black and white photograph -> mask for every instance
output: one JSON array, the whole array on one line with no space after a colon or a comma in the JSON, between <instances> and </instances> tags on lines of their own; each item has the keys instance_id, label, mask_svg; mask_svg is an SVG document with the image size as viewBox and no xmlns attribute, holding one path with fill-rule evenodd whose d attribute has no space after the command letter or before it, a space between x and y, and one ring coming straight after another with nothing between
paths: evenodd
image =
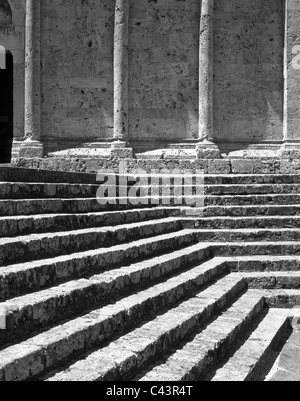
<instances>
[{"instance_id":1,"label":"black and white photograph","mask_svg":"<svg viewBox=\"0 0 300 401\"><path fill-rule=\"evenodd\" d=\"M0 0L0 382L99 382L99 398L106 399L190 398L203 396L202 382L300 382L300 0Z\"/></svg>"}]
</instances>

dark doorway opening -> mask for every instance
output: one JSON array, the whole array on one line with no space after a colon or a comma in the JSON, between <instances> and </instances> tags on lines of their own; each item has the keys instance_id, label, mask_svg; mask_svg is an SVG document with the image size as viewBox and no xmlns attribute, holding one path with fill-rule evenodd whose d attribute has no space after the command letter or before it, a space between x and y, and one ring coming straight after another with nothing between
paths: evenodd
<instances>
[{"instance_id":1,"label":"dark doorway opening","mask_svg":"<svg viewBox=\"0 0 300 401\"><path fill-rule=\"evenodd\" d=\"M0 163L11 163L13 136L13 56L10 52L6 52L6 69L0 69L0 89L1 93L0 100Z\"/></svg>"}]
</instances>

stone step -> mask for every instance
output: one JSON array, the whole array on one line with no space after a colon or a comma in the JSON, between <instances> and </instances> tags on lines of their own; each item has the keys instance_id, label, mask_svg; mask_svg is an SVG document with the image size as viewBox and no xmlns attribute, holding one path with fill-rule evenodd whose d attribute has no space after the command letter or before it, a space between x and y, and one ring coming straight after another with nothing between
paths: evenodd
<instances>
[{"instance_id":1,"label":"stone step","mask_svg":"<svg viewBox=\"0 0 300 401\"><path fill-rule=\"evenodd\" d=\"M261 174L261 160L233 161L230 160L222 161L207 160L200 163L195 169L193 165L186 165L188 161L183 161L184 166L173 167L169 171L176 169L184 172L185 170L194 172L199 171L203 171L208 184L212 183L225 184L242 184L265 183L300 183L299 167L297 173L292 171L293 164L287 160L280 163L286 163L286 167L290 167L288 172L286 168L274 175L274 168L266 169ZM64 169L62 171L46 169L48 170L33 168L18 168L10 166L6 166L0 165L0 180L7 182L28 182L69 183L95 184L97 179L97 173L90 173L70 172ZM255 167L259 167L260 171L258 169L254 174L244 173L228 173L227 165L232 163L239 164L239 165L253 163L252 173ZM97 170L105 172L109 176L113 176L104 168L97 168ZM166 169L166 161L162 161L160 169ZM117 180L125 175L115 174ZM224 163L226 164L226 169L222 168ZM278 164L277 160L274 164Z\"/></svg>"},{"instance_id":2,"label":"stone step","mask_svg":"<svg viewBox=\"0 0 300 401\"><path fill-rule=\"evenodd\" d=\"M0 238L0 265L4 265L23 262L73 253L103 247L107 247L132 241L138 239L151 237L165 233L173 232L177 232L182 229L181 221L177 218L169 218L152 221L154 222L143 222L128 224L112 227L94 228L55 233L35 234L13 238Z\"/></svg>"},{"instance_id":3,"label":"stone step","mask_svg":"<svg viewBox=\"0 0 300 401\"><path fill-rule=\"evenodd\" d=\"M223 174L205 174L204 171L190 172L192 171L181 169L183 170L170 170L170 172L164 173L134 174L129 173L126 175L103 174L102 179L98 179L97 183L104 184L109 187L117 184L118 186L133 185L137 183L137 182L142 184L146 183L154 186L155 184L160 185L163 183L169 183L173 186L184 182L195 185L202 183L206 185L249 185L272 184L279 185L300 184L300 175L272 174L255 174L251 175Z\"/></svg>"},{"instance_id":4,"label":"stone step","mask_svg":"<svg viewBox=\"0 0 300 401\"><path fill-rule=\"evenodd\" d=\"M281 308L290 309L300 305L300 293L299 289L269 289L261 290L257 289L251 291L257 291L263 293L264 295L267 306L271 308Z\"/></svg>"},{"instance_id":5,"label":"stone step","mask_svg":"<svg viewBox=\"0 0 300 401\"><path fill-rule=\"evenodd\" d=\"M70 230L78 230L86 228L91 228L130 223L141 221L147 221L165 218L181 214L180 210L159 207L139 210L131 210L116 212L106 212L75 214L53 214L26 216L20 216L0 217L0 236L10 237L23 235L43 233L58 232ZM227 216L225 217L183 218L183 226L190 228L205 228L210 229L227 228L270 228L274 227L283 228L300 228L300 216L278 216L232 217Z\"/></svg>"},{"instance_id":6,"label":"stone step","mask_svg":"<svg viewBox=\"0 0 300 401\"><path fill-rule=\"evenodd\" d=\"M22 263L5 267L0 267L1 281L1 299L15 297L26 292L31 292L45 288L46 285L53 286L57 283L63 283L73 279L87 277L105 270L129 265L140 260L154 257L168 252L179 251L183 248L192 246L201 253L203 249L207 249L210 253L210 247L196 243L196 239L194 233L190 230L183 230L175 234L173 233L165 234L151 238L142 239L125 244L118 245L107 248L102 248L48 259Z\"/></svg>"},{"instance_id":7,"label":"stone step","mask_svg":"<svg viewBox=\"0 0 300 401\"><path fill-rule=\"evenodd\" d=\"M291 175L283 174L245 174L241 175L237 174L204 174L204 183L207 185L229 185L233 184L242 185L265 184L300 184L300 174L289 174Z\"/></svg>"},{"instance_id":8,"label":"stone step","mask_svg":"<svg viewBox=\"0 0 300 401\"><path fill-rule=\"evenodd\" d=\"M300 205L300 194L275 194L269 193L271 194L233 195L222 195L224 196L216 195L210 195L205 198L205 206L214 206L212 205L221 206L239 206L243 207L248 206L261 206L268 207L269 205L278 207L280 205L286 206L289 205Z\"/></svg>"},{"instance_id":9,"label":"stone step","mask_svg":"<svg viewBox=\"0 0 300 401\"><path fill-rule=\"evenodd\" d=\"M209 247L199 244L191 245L194 237L188 233L179 233L175 238L173 234L160 236L150 240L148 239L136 241L128 244L94 251L89 251L46 260L24 263L0 268L0 302L12 298L17 297L70 281L82 278L90 278L94 275L108 271L104 276L114 278L119 270L109 271L114 268L119 268L125 275L123 279L118 279L118 285L112 288L112 292L123 288L122 286L133 280L135 285L139 285L156 280L174 270L185 267L202 260L207 259L211 256ZM172 252L167 254L163 252Z\"/></svg>"},{"instance_id":10,"label":"stone step","mask_svg":"<svg viewBox=\"0 0 300 401\"><path fill-rule=\"evenodd\" d=\"M264 370L272 353L281 340L288 334L289 324L289 317L290 311L279 309L271 309L259 325L235 353L229 357L227 361L216 371L211 380L215 382L224 381L235 381L239 382L250 381L256 381L261 380L264 375Z\"/></svg>"},{"instance_id":11,"label":"stone step","mask_svg":"<svg viewBox=\"0 0 300 401\"><path fill-rule=\"evenodd\" d=\"M221 361L234 345L244 331L262 311L264 307L264 298L257 293L253 294L249 292L240 298L226 311L203 330L192 337L183 345L178 350L174 349L170 356L164 358L135 379L141 381L173 381L175 382L200 380L217 363Z\"/></svg>"},{"instance_id":12,"label":"stone step","mask_svg":"<svg viewBox=\"0 0 300 401\"><path fill-rule=\"evenodd\" d=\"M271 242L278 241L280 245L280 243L286 241L300 241L300 229L293 228L293 229L286 228L274 229L276 228L264 229L260 229L251 228L247 229L218 229L213 230L203 229L199 229L196 231L199 242L205 241L206 242L210 242L214 241L221 242L258 242L256 241Z\"/></svg>"},{"instance_id":13,"label":"stone step","mask_svg":"<svg viewBox=\"0 0 300 401\"><path fill-rule=\"evenodd\" d=\"M220 257L220 261L225 262L229 269L234 272L274 272L278 271L279 272L300 271L300 256L288 256L280 255L276 256L270 255L254 255L250 256Z\"/></svg>"},{"instance_id":14,"label":"stone step","mask_svg":"<svg viewBox=\"0 0 300 401\"><path fill-rule=\"evenodd\" d=\"M264 194L262 195L271 194L300 194L300 184L266 184L238 185L240 184L234 185L215 185L205 186L204 189L206 195L255 195Z\"/></svg>"},{"instance_id":15,"label":"stone step","mask_svg":"<svg viewBox=\"0 0 300 401\"><path fill-rule=\"evenodd\" d=\"M96 184L96 174L83 173L69 172L65 169L63 171L51 170L50 169L46 170L35 168L19 168L17 167L0 165L0 180L4 182L35 182L39 183L43 182L52 183L73 183L92 184Z\"/></svg>"},{"instance_id":16,"label":"stone step","mask_svg":"<svg viewBox=\"0 0 300 401\"><path fill-rule=\"evenodd\" d=\"M99 204L96 198L86 198L60 199L50 198L48 199L4 200L0 198L0 216L6 216L52 214L90 213L95 212L121 211L129 209L156 207L161 205L172 210L172 205L174 205L174 198L155 198L152 205L151 199L140 200L133 205L132 200L124 199L119 204L116 198L110 199L104 204ZM212 196L183 199L178 206L196 206L200 207L207 206L204 211L200 210L199 214L205 213L205 216L223 215L227 213L247 215L250 206L249 213L254 214L256 209L258 213L261 209L263 214L274 213L283 206L283 213L292 215L297 213L300 206L300 194L286 195L280 195L268 194L270 195L242 196Z\"/></svg>"},{"instance_id":17,"label":"stone step","mask_svg":"<svg viewBox=\"0 0 300 401\"><path fill-rule=\"evenodd\" d=\"M300 194L300 184L223 184L219 185L215 184L205 185L203 187L200 181L196 185L192 185L188 184L183 186L179 183L168 185L164 183L158 186L154 184L139 187L143 196L165 196L181 193L188 195L247 195L270 194ZM102 184L94 185L87 184L45 183L16 183L0 182L0 199L34 199L57 198L90 198L98 196L101 198L105 191L101 189ZM126 186L121 186L113 185L108 192L108 197L129 197L137 193L137 188L133 191L130 190L130 185Z\"/></svg>"},{"instance_id":18,"label":"stone step","mask_svg":"<svg viewBox=\"0 0 300 401\"><path fill-rule=\"evenodd\" d=\"M249 195L235 194L227 195L223 193L214 194L208 193L200 195L175 196L171 194L170 196L149 196L125 198L102 198L107 207L113 207L116 202L120 202L120 206L127 207L137 206L138 207L145 207L162 205L167 206L196 207L201 208L215 206L262 206L266 207L270 205L278 207L280 205L300 205L300 193L269 193L267 192L262 194L247 194Z\"/></svg>"},{"instance_id":19,"label":"stone step","mask_svg":"<svg viewBox=\"0 0 300 401\"><path fill-rule=\"evenodd\" d=\"M86 381L107 381L124 380L132 378L155 358L167 353L175 346L194 332L202 327L216 314L225 308L241 291L243 287L242 282L226 277L208 289L199 293L194 297L182 303L178 306L117 340L110 343L110 345L92 353L71 366L65 371L52 373L46 380L51 381L75 381L79 380ZM260 308L263 303L261 297L257 302Z\"/></svg>"},{"instance_id":20,"label":"stone step","mask_svg":"<svg viewBox=\"0 0 300 401\"><path fill-rule=\"evenodd\" d=\"M86 198L60 199L51 198L47 199L7 200L0 200L0 216L15 216L20 215L27 216L45 214L57 214L62 213L66 214L81 213L103 212L114 211L121 211L129 209L145 208L149 208L151 205L139 203L134 205L126 200L125 204L118 203L114 198L110 203L102 204L98 203L97 198Z\"/></svg>"},{"instance_id":21,"label":"stone step","mask_svg":"<svg viewBox=\"0 0 300 401\"><path fill-rule=\"evenodd\" d=\"M243 242L238 241L234 242L207 242L207 245L210 245L212 251L215 256L228 256L232 257L239 256L237 257L251 256L255 255L256 256L264 255L277 256L289 256L293 255L296 256L300 255L300 241L259 241Z\"/></svg>"},{"instance_id":22,"label":"stone step","mask_svg":"<svg viewBox=\"0 0 300 401\"><path fill-rule=\"evenodd\" d=\"M119 337L127 331L132 330L144 320L148 321L174 307L179 303L199 294L203 302L207 302L208 297L205 292L203 297L199 293L204 285L218 278L224 273L224 269L212 260L146 290L142 291L104 307L94 310L88 314L66 322L35 335L27 340L0 350L0 381L21 381L30 379L62 366L72 359L100 346L107 341L111 341L115 336ZM247 288L245 281L226 277L226 285L219 284L208 289L212 302L224 305ZM208 313L213 313L213 307L208 305ZM34 317L41 320L41 313ZM196 313L202 313L197 309Z\"/></svg>"},{"instance_id":23,"label":"stone step","mask_svg":"<svg viewBox=\"0 0 300 401\"><path fill-rule=\"evenodd\" d=\"M249 205L245 206L241 205L237 206L208 206L201 210L199 210L199 216L208 217L220 216L237 217L265 216L267 217L274 216L274 217L281 216L296 216L300 215L300 205L273 205ZM182 215L190 211L187 209L182 209Z\"/></svg>"},{"instance_id":24,"label":"stone step","mask_svg":"<svg viewBox=\"0 0 300 401\"><path fill-rule=\"evenodd\" d=\"M183 185L181 181L177 183L173 184L168 181L164 182L158 186L157 184L141 185L131 188L128 186L117 186L107 187L107 195L109 198L114 197L120 198L136 196L137 193L140 197L154 196L153 197L161 196L161 197L185 195L187 197L191 196L212 195L216 196L231 195L253 195L286 194L300 194L300 184L229 184L219 185L215 184L205 185L199 179L199 182L193 183L188 181ZM104 197L105 190L100 188L98 195L100 198Z\"/></svg>"},{"instance_id":25,"label":"stone step","mask_svg":"<svg viewBox=\"0 0 300 401\"><path fill-rule=\"evenodd\" d=\"M180 259L178 267L174 264L163 265L161 269L159 264L143 263L92 276L88 279L76 280L35 293L12 299L0 304L1 316L6 316L6 330L0 334L0 345L4 344L43 328L57 323L62 320L69 319L94 307L99 307L117 298L133 292L167 278L169 274L180 274L168 283L174 284L181 285L181 289L188 294L197 286L208 283L214 276L218 276L226 272L224 264L214 261L210 261L193 268L186 273L180 273L184 259ZM196 263L195 259L192 264L190 260L191 265Z\"/></svg>"},{"instance_id":26,"label":"stone step","mask_svg":"<svg viewBox=\"0 0 300 401\"><path fill-rule=\"evenodd\" d=\"M296 289L300 290L300 271L295 272L291 271L287 272L255 272L233 273L245 279L247 283L249 288L256 289L290 289L288 290Z\"/></svg>"},{"instance_id":27,"label":"stone step","mask_svg":"<svg viewBox=\"0 0 300 401\"><path fill-rule=\"evenodd\" d=\"M97 190L99 189L99 185L79 184L73 184L59 183L55 184L43 183L16 183L0 182L0 199L34 199L57 198L87 198L96 197Z\"/></svg>"},{"instance_id":28,"label":"stone step","mask_svg":"<svg viewBox=\"0 0 300 401\"><path fill-rule=\"evenodd\" d=\"M203 170L207 174L218 174L222 175L231 174L245 175L254 174L299 174L300 168L300 160L296 158L291 159L279 157L267 156L262 158L257 156L256 149L247 154L247 159L241 155L239 158L215 159L200 159L196 160L189 157L182 159L175 158L165 159L161 159L161 154L157 157L141 154L136 155L137 159L131 159L127 162L128 168L135 169L142 169L148 172L155 170L164 169L172 170L175 169L186 169L194 171ZM97 172L103 169L114 169L114 171L119 172L119 163L109 160L99 159L99 157L82 157L79 159L75 157L70 158L62 157L49 157L42 159L24 159L17 162L17 167L45 170L74 171L83 171Z\"/></svg>"},{"instance_id":29,"label":"stone step","mask_svg":"<svg viewBox=\"0 0 300 401\"><path fill-rule=\"evenodd\" d=\"M250 216L236 217L228 216L224 217L214 216L216 217L194 218L187 218L183 219L183 226L187 228L206 229L212 230L227 229L261 229L276 228L280 229L289 228L300 228L300 216Z\"/></svg>"},{"instance_id":30,"label":"stone step","mask_svg":"<svg viewBox=\"0 0 300 401\"><path fill-rule=\"evenodd\" d=\"M129 210L109 212L62 214L47 214L27 216L12 216L0 217L0 236L5 237L25 235L33 233L60 232L60 231L77 230L87 228L101 227L125 224L142 221L147 221L166 218L170 215L175 215L176 211L171 212L166 208L161 208L152 208L136 210Z\"/></svg>"}]
</instances>

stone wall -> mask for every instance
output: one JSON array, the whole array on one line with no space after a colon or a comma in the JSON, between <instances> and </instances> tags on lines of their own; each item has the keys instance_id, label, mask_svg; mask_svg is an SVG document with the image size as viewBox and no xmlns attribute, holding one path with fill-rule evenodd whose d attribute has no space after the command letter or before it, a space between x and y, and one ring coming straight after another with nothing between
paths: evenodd
<instances>
[{"instance_id":1,"label":"stone wall","mask_svg":"<svg viewBox=\"0 0 300 401\"><path fill-rule=\"evenodd\" d=\"M86 142L109 142L113 137L114 114L113 91L114 8L115 0L42 0L42 138L46 152L68 149ZM163 148L171 143L196 143L198 137L199 91L199 48L200 0L128 0L130 4L129 41L129 138L136 151L154 148ZM284 0L215 0L214 37L214 111L215 136L218 143L233 142L239 147L241 143L278 143L283 140Z\"/></svg>"},{"instance_id":2,"label":"stone wall","mask_svg":"<svg viewBox=\"0 0 300 401\"><path fill-rule=\"evenodd\" d=\"M57 145L67 148L77 143L98 141L113 136L113 46L114 24L114 0L43 0L42 5L42 85L43 103L42 130L45 137L46 150L57 150Z\"/></svg>"},{"instance_id":3,"label":"stone wall","mask_svg":"<svg viewBox=\"0 0 300 401\"><path fill-rule=\"evenodd\" d=\"M161 141L177 141L198 137L198 85L199 63L199 36L200 4L199 0L131 0L130 19L130 61L129 76L130 99L129 103L130 111L130 136L134 139L142 139L153 143Z\"/></svg>"},{"instance_id":4,"label":"stone wall","mask_svg":"<svg viewBox=\"0 0 300 401\"><path fill-rule=\"evenodd\" d=\"M267 141L283 141L283 99L284 43L284 0L215 0L214 51L215 96L214 103L215 136L218 141L258 142Z\"/></svg>"}]
</instances>

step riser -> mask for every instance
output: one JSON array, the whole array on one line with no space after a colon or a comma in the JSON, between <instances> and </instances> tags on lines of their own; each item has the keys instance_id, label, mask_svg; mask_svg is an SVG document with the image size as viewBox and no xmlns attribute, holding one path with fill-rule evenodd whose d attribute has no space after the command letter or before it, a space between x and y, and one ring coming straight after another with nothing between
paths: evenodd
<instances>
[{"instance_id":1,"label":"step riser","mask_svg":"<svg viewBox=\"0 0 300 401\"><path fill-rule=\"evenodd\" d=\"M249 206L247 207L243 206L235 207L237 206L223 207L207 207L201 211L201 216L206 217L249 217L265 216L266 218L270 217L285 216L300 216L300 206L269 206Z\"/></svg>"},{"instance_id":2,"label":"step riser","mask_svg":"<svg viewBox=\"0 0 300 401\"><path fill-rule=\"evenodd\" d=\"M129 224L136 222L166 218L169 216L167 209L162 209L155 208L143 210L109 213L78 215L74 214L66 215L59 215L43 217L39 216L27 218L22 217L6 218L1 218L0 223L0 236L6 237L49 232L55 232L84 229L88 228L99 227L112 226L124 224Z\"/></svg>"},{"instance_id":3,"label":"step riser","mask_svg":"<svg viewBox=\"0 0 300 401\"><path fill-rule=\"evenodd\" d=\"M247 206L260 205L264 206L268 205L273 206L284 205L282 206L291 205L300 205L300 195L296 194L284 195L269 194L267 195L263 195L241 196L243 195L235 196L230 196L226 195L222 196L214 196L206 197L205 202L205 206Z\"/></svg>"},{"instance_id":4,"label":"step riser","mask_svg":"<svg viewBox=\"0 0 300 401\"><path fill-rule=\"evenodd\" d=\"M166 207L174 205L174 199L168 200L161 199L154 204L149 199L143 203L140 201L134 205L128 201L120 204L115 200L104 205L99 204L96 198L88 199L48 199L26 200L0 200L0 216L10 216L47 214L72 213L86 213L129 210L139 208L147 208L161 205ZM229 196L206 197L204 203L206 207L214 206L214 208L204 213L205 216L210 216L225 215L226 211L221 206L231 206L237 208L232 212L227 212L231 215L249 215L244 210L244 206L252 207L251 215L260 213L258 208L257 213L254 205L259 206L269 205L270 209L266 206L262 214L268 214L279 215L281 209L279 205L285 206L284 214L298 214L300 207L286 211L286 205L300 205L300 195L269 195L265 196L250 196L242 197ZM189 206L203 207L203 198L195 200L183 199L181 203L174 206ZM277 207L277 211L272 212L272 207ZM215 210L216 205L220 207ZM237 206L243 206L238 209Z\"/></svg>"},{"instance_id":5,"label":"step riser","mask_svg":"<svg viewBox=\"0 0 300 401\"><path fill-rule=\"evenodd\" d=\"M270 255L270 261L265 260L261 261L255 259L251 261L250 257L248 261L226 261L227 268L234 272L285 272L300 271L300 260L295 259L289 261L278 258L278 260L272 260L272 257Z\"/></svg>"},{"instance_id":6,"label":"step riser","mask_svg":"<svg viewBox=\"0 0 300 401\"><path fill-rule=\"evenodd\" d=\"M49 199L27 200L0 200L0 216L18 216L23 215L28 216L32 215L65 213L67 214L101 212L130 210L139 208L143 209L152 207L152 205L139 204L135 205L127 202L124 204L118 204L117 202L103 205L98 203L97 198L87 199Z\"/></svg>"},{"instance_id":7,"label":"step riser","mask_svg":"<svg viewBox=\"0 0 300 401\"><path fill-rule=\"evenodd\" d=\"M111 187L99 183L99 185L69 184L52 184L38 183L34 184L26 183L0 183L0 199L21 199L66 198L90 198L97 197L97 191L100 197L106 187L112 195L119 197L129 196L131 183L124 187L115 186ZM186 184L176 183L177 190L175 192L172 181L169 185L168 181L158 186L156 184L145 187L141 185L143 196L156 195L163 196L164 192L168 186L172 195L178 191L178 185L184 185L189 188L186 193L192 192L191 195L200 195L203 193L207 195L242 195L275 194L299 194L300 190L300 184L291 184L287 185L283 184L256 184L245 185L243 184L234 186L230 184L218 185L206 185L202 187L201 182L193 183L186 182ZM140 187L136 186L133 190L133 194Z\"/></svg>"},{"instance_id":8,"label":"step riser","mask_svg":"<svg viewBox=\"0 0 300 401\"><path fill-rule=\"evenodd\" d=\"M0 165L0 180L7 182L35 182L39 183L43 182L52 183L74 183L91 184L95 184L96 180L96 174L69 172L64 169L62 171L54 170L45 170L41 169L36 166L28 168L19 168L10 166L6 166Z\"/></svg>"},{"instance_id":9,"label":"step riser","mask_svg":"<svg viewBox=\"0 0 300 401\"><path fill-rule=\"evenodd\" d=\"M33 350L22 357L15 363L7 365L0 360L0 382L2 368L2 380L9 381L23 381L38 376L65 364L71 357L73 358L98 346L117 335L118 336L131 328L136 326L138 323L174 306L179 301L193 295L199 291L199 287L217 278L224 273L224 269L218 266L205 275L196 279L192 282L187 282L163 293L141 301L140 303L128 307L124 310L110 314L106 319L105 315L100 323L91 324L88 318L85 327L80 330L76 330L73 334L59 341L54 342L52 337L37 346L33 346ZM234 290L236 294L244 290L246 285L245 281L241 280ZM33 365L33 361L39 361L39 363Z\"/></svg>"},{"instance_id":10,"label":"step riser","mask_svg":"<svg viewBox=\"0 0 300 401\"><path fill-rule=\"evenodd\" d=\"M235 175L237 176L229 175L205 175L204 177L205 181L204 181L206 185L233 185L231 184L240 185L244 185L267 184L273 184L277 185L282 184L300 184L300 175L280 175L266 174L264 175Z\"/></svg>"},{"instance_id":11,"label":"step riser","mask_svg":"<svg viewBox=\"0 0 300 401\"><path fill-rule=\"evenodd\" d=\"M287 255L285 256L295 255L300 256L300 249L298 246L291 243L289 245L281 244L279 241L278 244L270 243L272 244L261 244L257 243L253 244L249 243L245 244L227 244L225 243L216 245L210 244L212 249L215 256L227 256L231 257L235 256L264 255L277 256Z\"/></svg>"},{"instance_id":12,"label":"step riser","mask_svg":"<svg viewBox=\"0 0 300 401\"><path fill-rule=\"evenodd\" d=\"M201 230L195 231L199 242L256 242L260 241L265 242L272 242L293 241L300 241L300 232L295 231L291 229L287 231L267 231L253 233L253 232L237 232L231 231L225 232L211 231Z\"/></svg>"},{"instance_id":13,"label":"step riser","mask_svg":"<svg viewBox=\"0 0 300 401\"><path fill-rule=\"evenodd\" d=\"M56 184L36 183L37 184L16 183L12 184L6 183L0 185L0 199L32 199L55 198L91 198L96 197L96 194L99 187L98 185L68 184Z\"/></svg>"},{"instance_id":14,"label":"step riser","mask_svg":"<svg viewBox=\"0 0 300 401\"><path fill-rule=\"evenodd\" d=\"M276 295L268 294L266 297L266 303L268 307L273 308L293 308L300 305L300 293L299 295L295 295L295 294L291 296L287 294L281 294L280 296ZM269 291L272 292L272 289Z\"/></svg>"},{"instance_id":15,"label":"step riser","mask_svg":"<svg viewBox=\"0 0 300 401\"><path fill-rule=\"evenodd\" d=\"M260 276L252 277L246 277L245 279L250 289L295 289L299 290L300 288L300 277L290 277L286 276L286 278L284 275L280 277L258 277Z\"/></svg>"},{"instance_id":16,"label":"step riser","mask_svg":"<svg viewBox=\"0 0 300 401\"><path fill-rule=\"evenodd\" d=\"M228 185L220 186L216 185L205 187L204 190L206 195L218 195L216 196L225 195L251 195L280 194L299 194L300 190L300 184L290 185L273 185L275 184L269 185L262 184L260 185L252 185L246 186L242 185L238 186L232 186Z\"/></svg>"},{"instance_id":17,"label":"step riser","mask_svg":"<svg viewBox=\"0 0 300 401\"><path fill-rule=\"evenodd\" d=\"M24 241L17 241L0 245L0 265L6 265L14 263L23 262L39 259L47 258L93 249L101 248L129 242L140 239L171 232L179 231L182 227L180 221L170 221L167 223L152 223L140 227L122 228L115 230L111 229L103 230L91 229L91 232L76 234L71 233L51 236L40 239Z\"/></svg>"},{"instance_id":18,"label":"step riser","mask_svg":"<svg viewBox=\"0 0 300 401\"><path fill-rule=\"evenodd\" d=\"M227 229L257 229L255 228L261 229L276 228L280 229L285 228L300 228L300 218L296 218L290 217L285 219L267 218L258 218L260 219L254 217L250 219L248 218L240 219L236 218L232 219L222 219L217 217L213 220L201 219L196 219L188 221L183 221L183 227L187 228L204 229L210 230Z\"/></svg>"},{"instance_id":19,"label":"step riser","mask_svg":"<svg viewBox=\"0 0 300 401\"><path fill-rule=\"evenodd\" d=\"M76 230L125 224L130 224L134 222L147 221L165 218L169 216L179 215L180 211L153 208L148 210L107 213L96 215L91 214L87 215L68 215L38 218L17 218L1 219L0 224L0 236L6 237L51 232L59 232L71 230ZM285 219L279 219L267 217L258 219L254 217L251 219L223 219L217 217L213 220L202 219L198 218L189 220L183 220L183 227L193 229L206 229L211 230L216 229L225 229L270 228L300 228L300 219L297 217L289 217Z\"/></svg>"}]
</instances>

